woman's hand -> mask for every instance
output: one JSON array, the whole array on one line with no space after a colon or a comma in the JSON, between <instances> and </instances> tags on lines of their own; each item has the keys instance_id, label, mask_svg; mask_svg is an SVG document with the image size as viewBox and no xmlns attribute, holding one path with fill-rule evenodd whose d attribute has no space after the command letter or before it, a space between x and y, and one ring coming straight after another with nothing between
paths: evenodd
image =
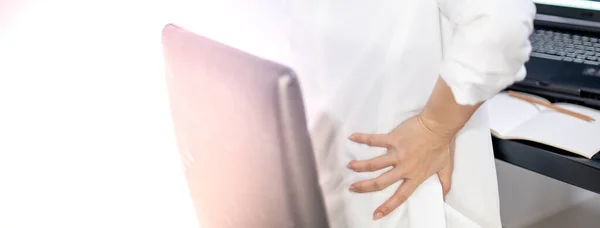
<instances>
[{"instance_id":1,"label":"woman's hand","mask_svg":"<svg viewBox=\"0 0 600 228\"><path fill-rule=\"evenodd\" d=\"M434 174L438 173L445 194L450 190L450 183L453 166L453 144L454 134L447 134L443 131L437 131L431 126L435 126L422 116L418 115L408 119L388 134L365 134L357 133L350 136L351 141L375 147L383 147L388 149L386 154L369 160L357 161L352 161L348 164L349 168L357 172L370 172L380 170L392 166L393 168L376 178L355 183L350 186L350 191L361 193L379 191L402 179L404 180L392 197L374 211L373 218L377 220L389 214L407 200L421 183Z\"/></svg>"}]
</instances>

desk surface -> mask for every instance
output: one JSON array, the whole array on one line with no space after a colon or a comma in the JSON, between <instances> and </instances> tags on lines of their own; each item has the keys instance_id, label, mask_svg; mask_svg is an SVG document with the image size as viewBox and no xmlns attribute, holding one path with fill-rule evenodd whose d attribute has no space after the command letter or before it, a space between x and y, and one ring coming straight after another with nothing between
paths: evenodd
<instances>
[{"instance_id":1,"label":"desk surface","mask_svg":"<svg viewBox=\"0 0 600 228\"><path fill-rule=\"evenodd\" d=\"M600 160L591 160L573 155L548 147L546 148L525 142L504 140L493 137L494 153L496 158L506 162L529 170L564 182L600 194Z\"/></svg>"}]
</instances>

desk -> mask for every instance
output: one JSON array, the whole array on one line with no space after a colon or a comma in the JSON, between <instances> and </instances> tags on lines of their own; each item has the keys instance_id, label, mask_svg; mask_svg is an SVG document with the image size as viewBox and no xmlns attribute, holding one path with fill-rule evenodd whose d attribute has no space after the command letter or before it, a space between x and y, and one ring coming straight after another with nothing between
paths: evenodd
<instances>
[{"instance_id":1,"label":"desk","mask_svg":"<svg viewBox=\"0 0 600 228\"><path fill-rule=\"evenodd\" d=\"M596 193L600 194L600 161L596 160L590 160L585 158L567 154L551 148L542 148L526 142L504 140L492 137L495 158L526 169L555 179Z\"/></svg>"}]
</instances>

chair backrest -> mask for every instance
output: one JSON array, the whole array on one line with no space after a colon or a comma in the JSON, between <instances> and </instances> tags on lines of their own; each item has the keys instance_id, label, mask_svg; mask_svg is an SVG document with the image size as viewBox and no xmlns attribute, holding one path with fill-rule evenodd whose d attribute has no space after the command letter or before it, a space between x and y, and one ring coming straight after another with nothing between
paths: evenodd
<instances>
[{"instance_id":1,"label":"chair backrest","mask_svg":"<svg viewBox=\"0 0 600 228\"><path fill-rule=\"evenodd\" d=\"M179 149L186 168L186 176L201 228L245 227L250 228L293 227L319 228L328 226L325 208L319 186L311 143L307 129L301 92L294 73L287 67L251 55L170 24L163 29L163 43L169 96Z\"/></svg>"}]
</instances>

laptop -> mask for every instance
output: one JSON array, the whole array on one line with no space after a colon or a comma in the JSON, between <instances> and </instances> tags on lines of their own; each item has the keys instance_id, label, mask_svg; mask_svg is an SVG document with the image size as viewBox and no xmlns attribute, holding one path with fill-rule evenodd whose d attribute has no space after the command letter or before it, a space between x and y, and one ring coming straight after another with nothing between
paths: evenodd
<instances>
[{"instance_id":1,"label":"laptop","mask_svg":"<svg viewBox=\"0 0 600 228\"><path fill-rule=\"evenodd\" d=\"M188 31L175 25L170 24L165 26L162 33L168 92L179 150L185 166L185 172L192 200L196 210L200 228L244 227L249 228L282 227L319 228L329 227L317 175L316 166L306 123L301 91L293 71L282 65L262 59Z\"/></svg>"},{"instance_id":2,"label":"laptop","mask_svg":"<svg viewBox=\"0 0 600 228\"><path fill-rule=\"evenodd\" d=\"M595 108L600 108L600 0L533 0L537 7L537 14L535 20L535 30L530 37L532 44L532 51L530 61L526 63L527 74L526 79L513 85L508 89L535 94L548 98L554 102L567 102L579 104Z\"/></svg>"}]
</instances>

